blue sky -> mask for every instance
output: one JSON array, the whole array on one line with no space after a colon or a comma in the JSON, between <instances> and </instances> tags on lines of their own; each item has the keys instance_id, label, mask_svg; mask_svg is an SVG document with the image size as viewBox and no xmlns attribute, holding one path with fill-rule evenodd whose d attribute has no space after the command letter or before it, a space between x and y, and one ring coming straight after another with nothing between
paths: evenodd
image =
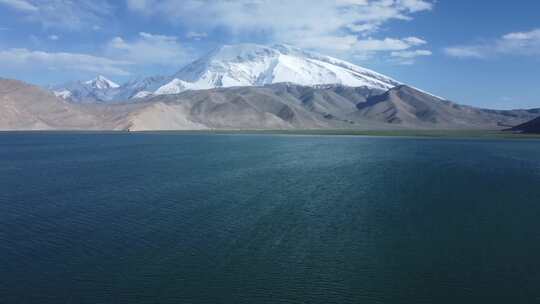
<instances>
[{"instance_id":1,"label":"blue sky","mask_svg":"<svg viewBox=\"0 0 540 304\"><path fill-rule=\"evenodd\" d=\"M390 76L400 81L461 103L492 108L517 108L540 107L540 0L495 1L476 0L239 0L0 0L0 77L15 78L42 85L65 82L76 79L89 79L100 73L118 82L141 76L172 74L182 66L218 45L248 42L268 44L285 43L341 58Z\"/></svg>"}]
</instances>

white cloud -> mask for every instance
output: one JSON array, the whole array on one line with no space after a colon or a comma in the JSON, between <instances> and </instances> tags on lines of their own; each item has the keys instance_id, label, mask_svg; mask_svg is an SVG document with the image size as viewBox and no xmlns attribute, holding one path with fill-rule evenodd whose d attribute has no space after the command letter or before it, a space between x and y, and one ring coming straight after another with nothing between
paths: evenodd
<instances>
[{"instance_id":1,"label":"white cloud","mask_svg":"<svg viewBox=\"0 0 540 304\"><path fill-rule=\"evenodd\" d=\"M16 10L22 11L33 12L38 11L38 8L29 2L24 0L0 0L0 5L8 6L9 7Z\"/></svg>"},{"instance_id":2,"label":"white cloud","mask_svg":"<svg viewBox=\"0 0 540 304\"><path fill-rule=\"evenodd\" d=\"M386 51L390 51L405 50L415 46L426 44L427 42L419 38L415 37L408 37L403 39L387 38L381 40L373 39L359 40L355 46L357 50L367 52Z\"/></svg>"},{"instance_id":3,"label":"white cloud","mask_svg":"<svg viewBox=\"0 0 540 304\"><path fill-rule=\"evenodd\" d=\"M95 24L101 24L106 18L111 16L114 10L107 0L79 0L75 1L65 0L0 0L0 5L6 5L16 10L24 16L23 20L40 23L43 26L47 28L53 27L65 30L82 30L90 28Z\"/></svg>"},{"instance_id":4,"label":"white cloud","mask_svg":"<svg viewBox=\"0 0 540 304\"><path fill-rule=\"evenodd\" d=\"M485 54L484 55L484 50L481 50L485 47L473 46L459 46L455 47L449 47L444 49L444 52L448 55L453 57L464 58L484 58Z\"/></svg>"},{"instance_id":5,"label":"white cloud","mask_svg":"<svg viewBox=\"0 0 540 304\"><path fill-rule=\"evenodd\" d=\"M186 38L196 40L201 40L208 37L208 34L205 32L199 32L191 31L186 34Z\"/></svg>"},{"instance_id":6,"label":"white cloud","mask_svg":"<svg viewBox=\"0 0 540 304\"><path fill-rule=\"evenodd\" d=\"M504 35L502 39L499 40L497 48L499 52L508 54L525 55L530 55L535 56L540 55L540 29L536 29L528 32L519 32L511 33Z\"/></svg>"},{"instance_id":7,"label":"white cloud","mask_svg":"<svg viewBox=\"0 0 540 304\"><path fill-rule=\"evenodd\" d=\"M389 52L396 51L410 50L428 43L419 37L393 38L373 39L375 38L359 39L356 35L338 36L325 36L311 37L306 34L304 38L300 38L296 41L295 45L302 48L307 48L321 50L330 54L334 53L344 55L355 58L357 60L369 60L378 54L385 54Z\"/></svg>"},{"instance_id":8,"label":"white cloud","mask_svg":"<svg viewBox=\"0 0 540 304\"><path fill-rule=\"evenodd\" d=\"M540 56L540 29L535 29L527 32L515 32L506 34L496 40L466 45L449 47L444 50L447 55L460 58L475 58L482 59L505 55L522 56Z\"/></svg>"},{"instance_id":9,"label":"white cloud","mask_svg":"<svg viewBox=\"0 0 540 304\"><path fill-rule=\"evenodd\" d=\"M416 46L423 45L427 43L426 41L420 38L416 37L408 37L404 39L402 39L410 45L412 46Z\"/></svg>"},{"instance_id":10,"label":"white cloud","mask_svg":"<svg viewBox=\"0 0 540 304\"><path fill-rule=\"evenodd\" d=\"M61 38L57 35L52 34L54 35L49 35L48 38L49 40L56 41L60 39Z\"/></svg>"},{"instance_id":11,"label":"white cloud","mask_svg":"<svg viewBox=\"0 0 540 304\"><path fill-rule=\"evenodd\" d=\"M142 0L128 0L126 1L129 8L133 10L145 10L148 6L149 8L150 4L154 1Z\"/></svg>"},{"instance_id":12,"label":"white cloud","mask_svg":"<svg viewBox=\"0 0 540 304\"><path fill-rule=\"evenodd\" d=\"M359 40L353 45L355 58L359 60L370 60L377 54L382 53L382 58L390 58L388 61L399 64L413 64L417 57L433 55L431 51L422 49L414 49L428 43L424 40L417 37L407 37L400 39L395 38L373 39L372 38Z\"/></svg>"},{"instance_id":13,"label":"white cloud","mask_svg":"<svg viewBox=\"0 0 540 304\"><path fill-rule=\"evenodd\" d=\"M395 38L373 39L372 38L360 40L354 45L354 55L357 60L370 60L377 54L382 53L382 57L387 59L390 58L389 61L393 63L404 64L413 64L416 57L431 55L431 51L414 49L428 43L424 40L417 37L408 37L400 39Z\"/></svg>"},{"instance_id":14,"label":"white cloud","mask_svg":"<svg viewBox=\"0 0 540 304\"><path fill-rule=\"evenodd\" d=\"M169 66L171 65L178 66L191 58L189 50L183 47L180 43L177 37L172 36L158 35L142 32L134 39L128 41L121 37L115 37L108 43L105 49L106 54L113 58L122 58L141 65L160 65Z\"/></svg>"},{"instance_id":15,"label":"white cloud","mask_svg":"<svg viewBox=\"0 0 540 304\"><path fill-rule=\"evenodd\" d=\"M432 52L428 50L425 50L422 49L418 50L413 50L397 51L391 52L390 56L393 57L395 62L402 65L410 65L415 63L416 58L421 57L431 56Z\"/></svg>"},{"instance_id":16,"label":"white cloud","mask_svg":"<svg viewBox=\"0 0 540 304\"><path fill-rule=\"evenodd\" d=\"M417 0L397 0L398 4L407 9L411 12L415 12L427 10L431 10L433 7L433 3L425 1Z\"/></svg>"},{"instance_id":17,"label":"white cloud","mask_svg":"<svg viewBox=\"0 0 540 304\"><path fill-rule=\"evenodd\" d=\"M361 35L367 35L376 32L381 25L391 20L411 20L412 14L422 11L432 10L433 1L423 0L270 0L227 0L223 1L211 0L207 1L197 0L127 0L127 4L130 9L144 15L151 16L158 15L167 18L174 23L182 23L198 31L206 32L215 28L227 29L231 33L238 37L252 37L253 33L262 33L269 41L286 43L316 49L332 49L342 51L349 51L355 48L355 44L350 37Z\"/></svg>"},{"instance_id":18,"label":"white cloud","mask_svg":"<svg viewBox=\"0 0 540 304\"><path fill-rule=\"evenodd\" d=\"M410 59L422 56L428 56L432 55L432 52L428 50L416 50L412 51L400 51L392 52L391 55L393 57L408 59Z\"/></svg>"},{"instance_id":19,"label":"white cloud","mask_svg":"<svg viewBox=\"0 0 540 304\"><path fill-rule=\"evenodd\" d=\"M330 36L332 35L323 36L311 37L307 35L296 41L295 45L302 48L323 50L329 52L346 52L351 50L355 45L358 41L357 37L353 35L339 36Z\"/></svg>"},{"instance_id":20,"label":"white cloud","mask_svg":"<svg viewBox=\"0 0 540 304\"><path fill-rule=\"evenodd\" d=\"M540 29L536 29L529 32L516 32L507 34L503 36L503 39L508 40L520 41L524 41L540 39Z\"/></svg>"},{"instance_id":21,"label":"white cloud","mask_svg":"<svg viewBox=\"0 0 540 304\"><path fill-rule=\"evenodd\" d=\"M0 68L13 68L23 70L28 69L34 71L42 69L47 70L82 71L84 72L103 73L113 75L127 75L131 74L125 68L133 63L127 61L110 59L91 55L76 53L69 53L63 52L53 53L41 51L35 51L22 48L23 49L14 49L0 50Z\"/></svg>"},{"instance_id":22,"label":"white cloud","mask_svg":"<svg viewBox=\"0 0 540 304\"><path fill-rule=\"evenodd\" d=\"M353 33L359 34L363 36L366 36L374 32L378 29L378 25L376 24L365 23L363 24L352 24L346 25L346 29Z\"/></svg>"}]
</instances>

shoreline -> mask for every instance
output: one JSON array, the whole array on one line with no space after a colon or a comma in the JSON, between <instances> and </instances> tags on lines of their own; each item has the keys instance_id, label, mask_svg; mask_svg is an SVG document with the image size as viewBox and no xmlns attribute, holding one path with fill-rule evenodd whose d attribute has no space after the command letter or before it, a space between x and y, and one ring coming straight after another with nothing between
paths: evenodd
<instances>
[{"instance_id":1,"label":"shoreline","mask_svg":"<svg viewBox=\"0 0 540 304\"><path fill-rule=\"evenodd\" d=\"M288 135L293 136L297 135L330 136L354 136L377 137L403 137L426 138L461 138L484 139L540 139L540 134L534 134L514 133L506 131L486 130L334 130L336 129L328 130L319 129L315 130L171 130L133 131L97 130L0 130L0 134L60 134L64 133L69 134L109 134L113 135L162 134L197 135Z\"/></svg>"}]
</instances>

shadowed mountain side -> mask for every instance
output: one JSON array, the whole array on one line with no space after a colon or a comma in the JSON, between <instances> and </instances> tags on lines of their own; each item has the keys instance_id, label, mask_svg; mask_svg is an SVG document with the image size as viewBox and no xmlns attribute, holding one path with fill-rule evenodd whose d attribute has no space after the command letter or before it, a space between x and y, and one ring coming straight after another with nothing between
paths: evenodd
<instances>
[{"instance_id":1,"label":"shadowed mountain side","mask_svg":"<svg viewBox=\"0 0 540 304\"><path fill-rule=\"evenodd\" d=\"M237 87L183 92L182 94L158 96L145 101L149 103L162 103L184 114L189 121L213 129L317 129L340 128L386 128L386 124L375 122L354 122L346 118L357 111L356 107L358 102L365 102L366 97L376 94L382 94L380 90L365 88L352 88L340 86L311 87L288 84L275 84L262 87ZM135 125L134 130L140 129Z\"/></svg>"},{"instance_id":2,"label":"shadowed mountain side","mask_svg":"<svg viewBox=\"0 0 540 304\"><path fill-rule=\"evenodd\" d=\"M540 117L539 117L532 120L512 128L511 128L506 131L510 131L524 133L536 134L540 134Z\"/></svg>"},{"instance_id":3,"label":"shadowed mountain side","mask_svg":"<svg viewBox=\"0 0 540 304\"><path fill-rule=\"evenodd\" d=\"M398 86L381 95L373 96L367 99L365 103L358 104L359 113L357 115L366 119L380 121L405 127L425 129L503 129L536 116L540 113L540 109L526 110L509 110L511 111L481 109L457 104L407 86Z\"/></svg>"},{"instance_id":4,"label":"shadowed mountain side","mask_svg":"<svg viewBox=\"0 0 540 304\"><path fill-rule=\"evenodd\" d=\"M400 86L385 92L364 87L356 88L340 86L322 86L312 87L289 84L275 84L262 87L238 87L186 92L175 95L158 96L145 101L152 103L159 102L178 109L188 121L214 129L322 129L335 128L358 129L486 129L497 130L524 122L537 116L540 110L523 110L503 111L480 109L457 104L406 86Z\"/></svg>"}]
</instances>

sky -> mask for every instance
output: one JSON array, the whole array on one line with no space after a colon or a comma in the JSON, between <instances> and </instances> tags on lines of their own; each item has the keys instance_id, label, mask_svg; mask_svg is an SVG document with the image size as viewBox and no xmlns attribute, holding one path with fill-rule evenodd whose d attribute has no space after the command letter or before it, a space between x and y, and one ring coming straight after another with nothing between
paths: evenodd
<instances>
[{"instance_id":1,"label":"sky","mask_svg":"<svg viewBox=\"0 0 540 304\"><path fill-rule=\"evenodd\" d=\"M208 0L0 0L0 77L13 78L40 85L47 85L94 78L99 73L119 83L141 77L173 74L183 66L216 47L225 44L248 43L270 44L283 43L343 59L392 77L399 81L463 104L500 109L540 107L540 0L495 1L491 0Z\"/></svg>"}]
</instances>

